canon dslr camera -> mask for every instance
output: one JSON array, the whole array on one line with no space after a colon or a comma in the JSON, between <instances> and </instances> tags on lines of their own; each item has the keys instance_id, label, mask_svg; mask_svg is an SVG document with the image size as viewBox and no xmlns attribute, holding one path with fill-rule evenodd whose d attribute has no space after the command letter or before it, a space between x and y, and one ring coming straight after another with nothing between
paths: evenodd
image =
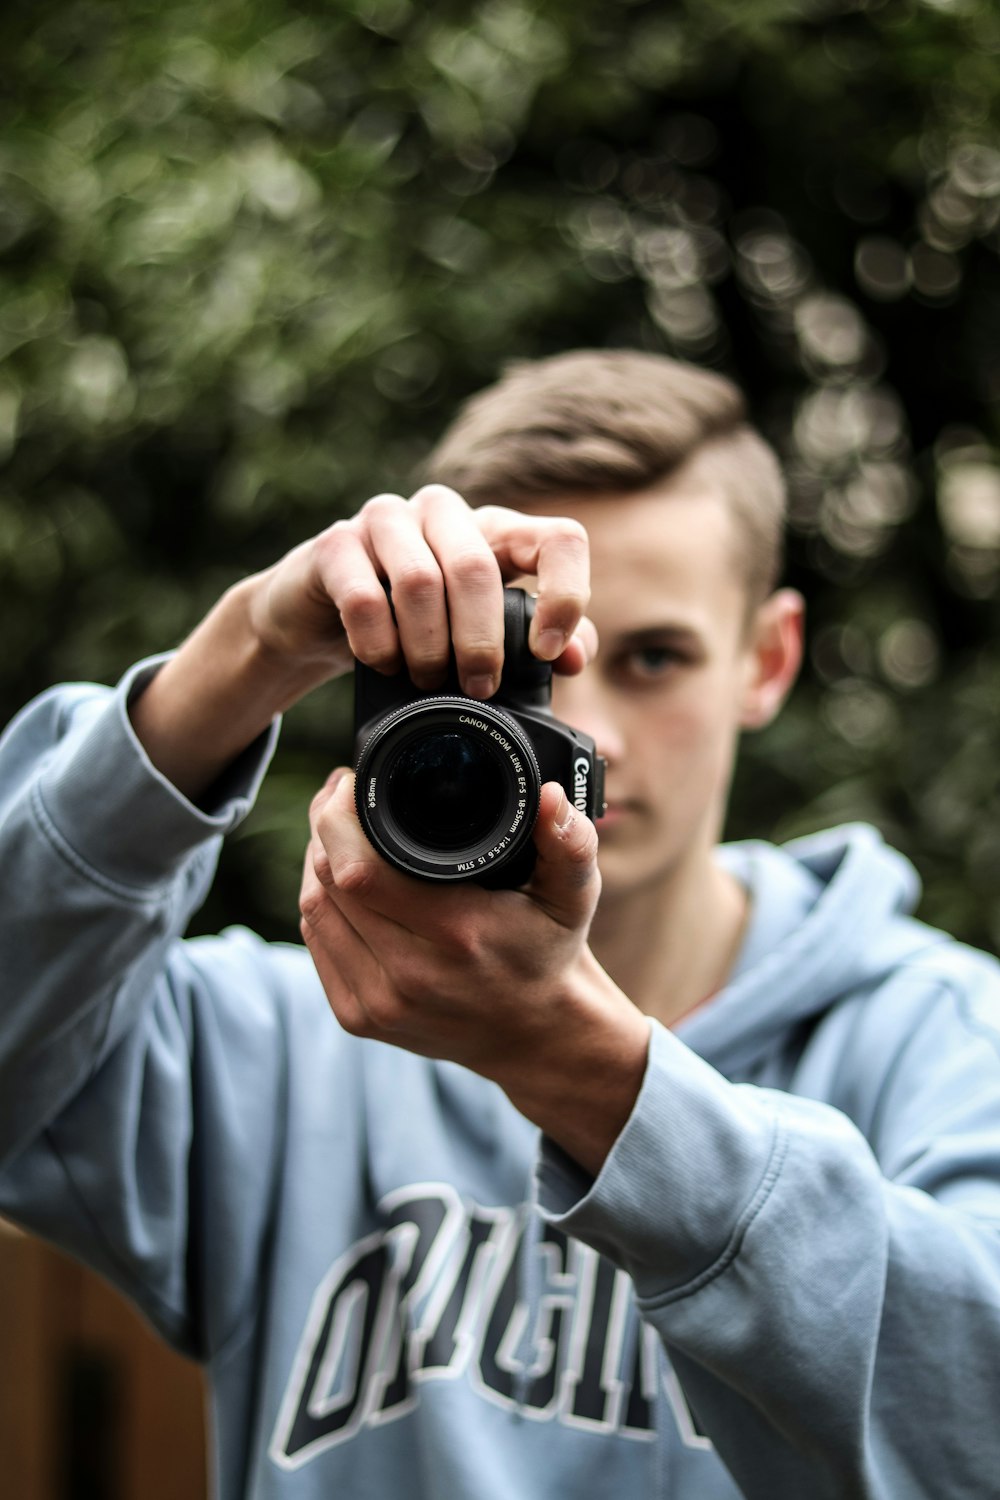
<instances>
[{"instance_id":1,"label":"canon dslr camera","mask_svg":"<svg viewBox=\"0 0 1000 1500\"><path fill-rule=\"evenodd\" d=\"M495 696L486 703L462 694L454 668L442 692L421 693L404 671L389 678L357 662L355 669L355 756L357 812L368 839L384 858L406 874L436 881L474 881L493 888L515 888L528 879L536 857L531 833L537 818L542 783L553 779L562 785L571 803L593 820L604 808L604 760L596 755L593 739L557 720L550 711L552 666L532 656L527 642L535 600L521 589L504 589L505 651L501 683Z\"/></svg>"}]
</instances>

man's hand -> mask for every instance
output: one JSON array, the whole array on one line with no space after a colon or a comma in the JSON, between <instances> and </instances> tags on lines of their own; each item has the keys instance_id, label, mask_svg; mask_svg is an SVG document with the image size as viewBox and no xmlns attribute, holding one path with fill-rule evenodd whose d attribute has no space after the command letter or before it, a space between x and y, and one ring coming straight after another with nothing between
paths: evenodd
<instances>
[{"instance_id":1,"label":"man's hand","mask_svg":"<svg viewBox=\"0 0 1000 1500\"><path fill-rule=\"evenodd\" d=\"M373 498L350 520L338 522L267 569L232 588L130 707L133 726L156 767L193 801L201 797L225 768L282 712L317 685L350 669L354 657L385 673L405 665L419 688L432 689L442 683L453 645L462 685L471 696L489 698L498 685L503 653L502 584L522 575L537 579L537 604L529 641L530 649L560 672L580 671L593 647L593 627L580 620L590 592L587 536L578 521L528 516L494 506L472 510L453 490L429 484L408 500L390 494ZM382 583L391 585L395 620Z\"/></svg>"},{"instance_id":2,"label":"man's hand","mask_svg":"<svg viewBox=\"0 0 1000 1500\"><path fill-rule=\"evenodd\" d=\"M301 895L302 933L336 1017L348 1033L394 1044L419 1054L457 1062L500 1084L515 1105L595 1175L631 1111L645 1068L649 1024L596 963L585 941L599 892L596 830L553 782L544 787L535 835L538 857L531 881L522 891L489 891L472 884L449 885L417 881L390 868L367 842L353 807L353 775L340 771L314 800Z\"/></svg>"},{"instance_id":3,"label":"man's hand","mask_svg":"<svg viewBox=\"0 0 1000 1500\"><path fill-rule=\"evenodd\" d=\"M555 662L568 648L590 596L587 535L577 521L529 516L499 507L470 508L452 489L429 484L408 500L389 494L374 497L350 520L340 521L294 551L256 581L250 617L260 643L288 663L321 662L327 677L348 670L354 658L388 674L406 666L417 688L428 691L441 686L453 647L463 691L476 698L489 698L498 686L503 654L502 583L523 574L537 578L537 603L529 644L536 657ZM569 669L583 665L575 649ZM392 611L382 582L392 586Z\"/></svg>"}]
</instances>

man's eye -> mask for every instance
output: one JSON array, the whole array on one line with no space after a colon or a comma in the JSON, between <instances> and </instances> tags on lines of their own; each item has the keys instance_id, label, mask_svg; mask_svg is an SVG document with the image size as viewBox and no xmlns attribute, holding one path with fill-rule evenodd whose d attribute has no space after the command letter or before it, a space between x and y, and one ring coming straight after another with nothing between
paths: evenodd
<instances>
[{"instance_id":1,"label":"man's eye","mask_svg":"<svg viewBox=\"0 0 1000 1500\"><path fill-rule=\"evenodd\" d=\"M647 646L629 653L626 659L626 670L634 676L648 680L664 676L682 659L677 651L665 646Z\"/></svg>"}]
</instances>

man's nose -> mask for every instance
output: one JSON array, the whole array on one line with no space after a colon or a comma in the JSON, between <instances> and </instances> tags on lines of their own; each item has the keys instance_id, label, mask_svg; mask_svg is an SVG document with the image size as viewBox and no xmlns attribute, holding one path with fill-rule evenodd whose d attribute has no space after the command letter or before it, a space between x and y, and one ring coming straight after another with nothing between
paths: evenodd
<instances>
[{"instance_id":1,"label":"man's nose","mask_svg":"<svg viewBox=\"0 0 1000 1500\"><path fill-rule=\"evenodd\" d=\"M623 730L616 720L608 694L602 691L592 675L593 668L588 668L575 677L557 677L553 679L553 713L573 728L588 734L594 741L597 754L603 756L610 766L621 762L624 758L625 750Z\"/></svg>"}]
</instances>

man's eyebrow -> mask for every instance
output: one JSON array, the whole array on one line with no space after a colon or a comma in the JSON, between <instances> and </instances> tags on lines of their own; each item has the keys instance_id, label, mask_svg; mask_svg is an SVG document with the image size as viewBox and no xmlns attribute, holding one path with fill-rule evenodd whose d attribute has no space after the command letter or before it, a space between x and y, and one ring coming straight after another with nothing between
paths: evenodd
<instances>
[{"instance_id":1,"label":"man's eyebrow","mask_svg":"<svg viewBox=\"0 0 1000 1500\"><path fill-rule=\"evenodd\" d=\"M701 633L696 627L678 622L666 621L659 624L653 624L632 630L624 631L615 638L620 646L639 648L645 645L669 642L680 644L699 644L702 639Z\"/></svg>"}]
</instances>

